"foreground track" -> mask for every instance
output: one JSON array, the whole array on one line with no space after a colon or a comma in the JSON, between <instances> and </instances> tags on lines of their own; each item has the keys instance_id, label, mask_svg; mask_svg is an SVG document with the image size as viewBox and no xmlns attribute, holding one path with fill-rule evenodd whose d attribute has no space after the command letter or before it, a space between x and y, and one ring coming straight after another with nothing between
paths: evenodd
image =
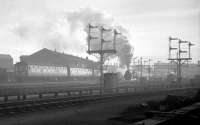
<instances>
[{"instance_id":1,"label":"foreground track","mask_svg":"<svg viewBox=\"0 0 200 125\"><path fill-rule=\"evenodd\" d=\"M182 108L171 111L166 112L156 111L149 111L148 113L151 117L141 121L134 123L128 125L180 125L178 124L185 125L191 124L194 125L198 125L200 123L199 118L200 120L200 102L197 102L193 104Z\"/></svg>"},{"instance_id":2,"label":"foreground track","mask_svg":"<svg viewBox=\"0 0 200 125\"><path fill-rule=\"evenodd\" d=\"M73 106L86 104L93 103L97 103L101 101L110 100L112 100L118 98L129 97L141 95L153 95L163 93L168 93L172 91L178 91L198 89L198 87L185 87L181 88L177 88L159 89L153 89L144 91L132 92L134 91L129 91L121 93L106 93L103 95L89 95L69 96L65 97L47 98L31 100L24 100L19 101L7 102L0 103L0 117L7 116L21 113L38 111L43 110L56 109L69 107Z\"/></svg>"}]
</instances>

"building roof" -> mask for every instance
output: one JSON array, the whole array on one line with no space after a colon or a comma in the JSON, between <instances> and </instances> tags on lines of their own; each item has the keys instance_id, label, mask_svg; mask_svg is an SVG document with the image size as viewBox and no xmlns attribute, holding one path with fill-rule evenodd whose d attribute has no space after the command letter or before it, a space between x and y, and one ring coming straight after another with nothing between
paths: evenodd
<instances>
[{"instance_id":1,"label":"building roof","mask_svg":"<svg viewBox=\"0 0 200 125\"><path fill-rule=\"evenodd\" d=\"M20 61L28 64L43 65L63 66L78 67L91 67L95 65L97 65L97 63L93 61L86 59L82 58L67 54L61 53L44 48L44 49L41 50L36 52L31 55L27 56L22 56L20 57Z\"/></svg>"},{"instance_id":2,"label":"building roof","mask_svg":"<svg viewBox=\"0 0 200 125\"><path fill-rule=\"evenodd\" d=\"M0 54L0 68L3 68L9 70L13 68L13 59L10 55L6 54Z\"/></svg>"}]
</instances>

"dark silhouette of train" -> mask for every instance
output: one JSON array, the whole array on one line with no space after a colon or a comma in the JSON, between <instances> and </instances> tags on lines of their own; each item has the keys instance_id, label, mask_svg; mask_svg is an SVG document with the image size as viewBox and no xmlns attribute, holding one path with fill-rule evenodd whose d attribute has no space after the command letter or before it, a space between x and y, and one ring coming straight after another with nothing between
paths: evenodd
<instances>
[{"instance_id":1,"label":"dark silhouette of train","mask_svg":"<svg viewBox=\"0 0 200 125\"><path fill-rule=\"evenodd\" d=\"M124 79L127 80L131 80L132 78L132 72L131 74L130 70L126 70L125 74L124 75Z\"/></svg>"}]
</instances>

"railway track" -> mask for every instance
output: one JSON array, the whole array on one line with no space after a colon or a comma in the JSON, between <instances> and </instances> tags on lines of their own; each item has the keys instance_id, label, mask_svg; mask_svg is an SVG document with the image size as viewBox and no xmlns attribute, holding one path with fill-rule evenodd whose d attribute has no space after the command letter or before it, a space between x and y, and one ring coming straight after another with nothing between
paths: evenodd
<instances>
[{"instance_id":1,"label":"railway track","mask_svg":"<svg viewBox=\"0 0 200 125\"><path fill-rule=\"evenodd\" d=\"M176 110L166 112L156 111L151 111L147 112L149 116L150 115L152 116L148 118L134 123L128 125L179 125L177 124L186 125L190 124L194 125L198 125L200 122L200 102L197 102L193 104L179 109L174 109Z\"/></svg>"},{"instance_id":2,"label":"railway track","mask_svg":"<svg viewBox=\"0 0 200 125\"><path fill-rule=\"evenodd\" d=\"M71 106L86 104L93 102L95 102L108 99L112 99L116 97L121 97L130 95L130 93L125 93L121 94L112 94L106 95L100 96L102 95L84 96L70 97L54 98L46 99L30 100L13 102L1 103L0 106L0 116L5 116L20 113L30 112L44 110L61 108L65 108Z\"/></svg>"},{"instance_id":3,"label":"railway track","mask_svg":"<svg viewBox=\"0 0 200 125\"><path fill-rule=\"evenodd\" d=\"M149 94L163 93L172 91L176 91L188 89L188 88L177 88L173 89L168 89L153 91L132 92L121 93L117 93L113 94L113 93L102 95L86 95L70 97L64 97L50 98L46 98L31 100L25 100L10 102L6 102L0 103L0 116L2 117L11 115L15 115L21 113L32 112L44 110L55 109L66 108L68 107L80 105L92 103L96 103L102 101L108 100L112 100L116 98L132 96L144 95L146 94L151 95ZM192 89L197 89L195 88L189 88Z\"/></svg>"}]
</instances>

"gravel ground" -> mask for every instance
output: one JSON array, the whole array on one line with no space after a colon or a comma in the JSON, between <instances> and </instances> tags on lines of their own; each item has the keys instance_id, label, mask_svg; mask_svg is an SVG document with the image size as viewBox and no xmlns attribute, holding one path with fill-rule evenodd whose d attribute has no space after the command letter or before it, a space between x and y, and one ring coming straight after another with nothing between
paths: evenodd
<instances>
[{"instance_id":1,"label":"gravel ground","mask_svg":"<svg viewBox=\"0 0 200 125\"><path fill-rule=\"evenodd\" d=\"M158 100L158 101L162 99L168 94L184 95L188 95L190 96L192 95L196 92L191 90L186 90L184 91L173 91L161 93L157 93L153 95L144 94L136 95L138 96L119 98L120 99L109 100L91 104L86 104L78 106L70 107L71 108L53 110L28 113L10 116L11 117L6 117L0 118L0 125L123 125L123 123L121 123L109 120L107 119L118 116L123 110L130 106L142 103L146 101L153 100Z\"/></svg>"}]
</instances>

